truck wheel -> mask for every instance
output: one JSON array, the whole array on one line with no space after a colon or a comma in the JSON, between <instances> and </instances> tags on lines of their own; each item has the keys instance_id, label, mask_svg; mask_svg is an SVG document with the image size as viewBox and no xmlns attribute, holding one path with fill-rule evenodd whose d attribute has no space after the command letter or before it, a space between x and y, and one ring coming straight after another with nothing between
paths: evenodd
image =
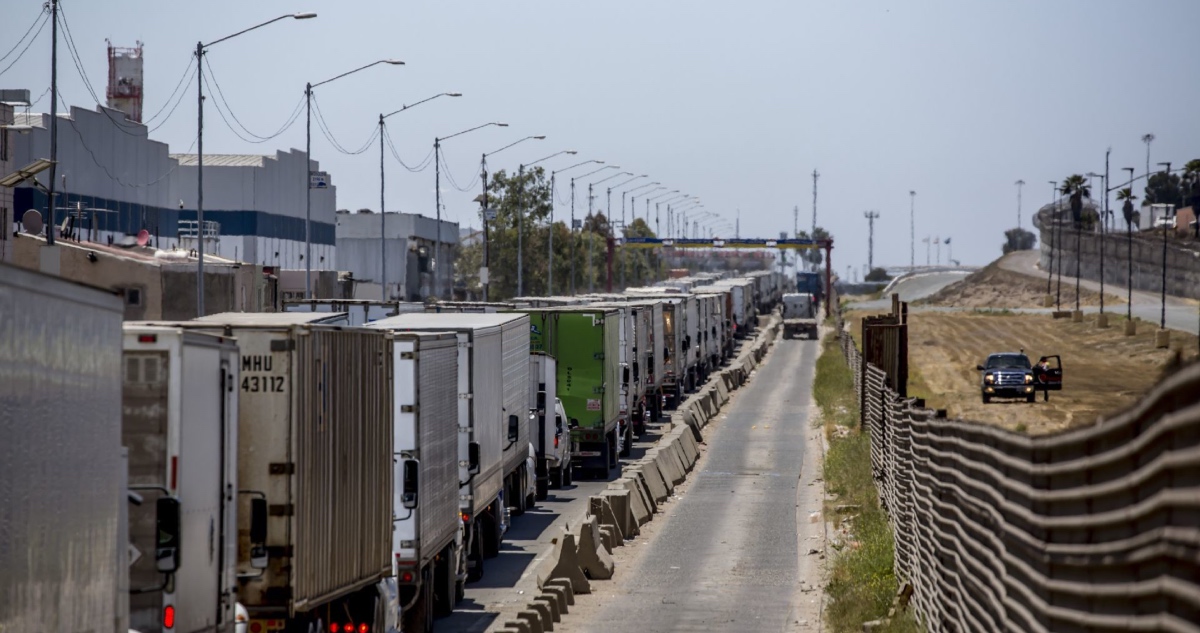
<instances>
[{"instance_id":1,"label":"truck wheel","mask_svg":"<svg viewBox=\"0 0 1200 633\"><path fill-rule=\"evenodd\" d=\"M551 488L560 489L564 486L564 469L562 466L551 469L549 476L549 483Z\"/></svg>"},{"instance_id":2,"label":"truck wheel","mask_svg":"<svg viewBox=\"0 0 1200 633\"><path fill-rule=\"evenodd\" d=\"M548 491L552 484L552 478L539 478L536 484L536 500L546 500L548 497Z\"/></svg>"},{"instance_id":3,"label":"truck wheel","mask_svg":"<svg viewBox=\"0 0 1200 633\"><path fill-rule=\"evenodd\" d=\"M514 517L523 515L526 508L526 498L525 491L527 487L526 484L525 475L519 473L511 477L509 490L506 490L506 499L512 499L514 506L512 506L511 515Z\"/></svg>"},{"instance_id":4,"label":"truck wheel","mask_svg":"<svg viewBox=\"0 0 1200 633\"><path fill-rule=\"evenodd\" d=\"M476 525L475 536L472 541L470 550L468 554L468 562L469 560L467 579L468 582L477 582L483 578L484 572L484 554L482 540L482 536Z\"/></svg>"},{"instance_id":5,"label":"truck wheel","mask_svg":"<svg viewBox=\"0 0 1200 633\"><path fill-rule=\"evenodd\" d=\"M1026 396L1026 402L1031 403L1037 402L1036 401L1036 394L1031 394Z\"/></svg>"},{"instance_id":6,"label":"truck wheel","mask_svg":"<svg viewBox=\"0 0 1200 633\"><path fill-rule=\"evenodd\" d=\"M984 394L983 396L982 394L982 402L983 404L987 404L991 401L989 400L991 399L989 395Z\"/></svg>"},{"instance_id":7,"label":"truck wheel","mask_svg":"<svg viewBox=\"0 0 1200 633\"><path fill-rule=\"evenodd\" d=\"M439 559L435 564L433 576L434 606L435 617L446 617L452 613L456 600L456 589L457 581L454 573L452 552L455 545L451 544L444 549Z\"/></svg>"},{"instance_id":8,"label":"truck wheel","mask_svg":"<svg viewBox=\"0 0 1200 633\"><path fill-rule=\"evenodd\" d=\"M490 511L486 511L478 520L479 535L482 547L483 558L492 558L498 556L500 545L500 512L504 512L497 502L493 502L489 507Z\"/></svg>"},{"instance_id":9,"label":"truck wheel","mask_svg":"<svg viewBox=\"0 0 1200 633\"><path fill-rule=\"evenodd\" d=\"M561 486L563 487L572 485L573 479L573 475L572 464L568 463L567 465L561 468Z\"/></svg>"}]
</instances>

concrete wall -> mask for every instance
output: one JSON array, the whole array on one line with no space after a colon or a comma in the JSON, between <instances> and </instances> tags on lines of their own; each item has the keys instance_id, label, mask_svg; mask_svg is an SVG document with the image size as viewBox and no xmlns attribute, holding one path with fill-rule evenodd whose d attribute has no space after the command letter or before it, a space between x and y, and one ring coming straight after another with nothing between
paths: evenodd
<instances>
[{"instance_id":1,"label":"concrete wall","mask_svg":"<svg viewBox=\"0 0 1200 633\"><path fill-rule=\"evenodd\" d=\"M458 224L451 222L441 221L441 233L440 264L437 260L438 223L435 219L413 214L388 212L386 216L386 233L388 297L418 302L433 294L435 273L442 296L449 296L452 287L453 263L457 250ZM380 214L337 213L337 269L352 273L354 278L378 284L381 279ZM436 272L421 273L419 250L422 246L430 253L429 265Z\"/></svg>"},{"instance_id":2,"label":"concrete wall","mask_svg":"<svg viewBox=\"0 0 1200 633\"><path fill-rule=\"evenodd\" d=\"M1134 289L1155 292L1162 291L1163 244L1161 231L1135 234L1131 241L1125 232L1102 235L1086 231L1078 235L1068 222L1060 226L1058 238L1052 238L1049 217L1040 212L1035 217L1035 226L1040 232L1040 264L1043 270L1049 270L1052 257L1058 258L1061 251L1062 276L1075 276L1077 242L1079 246L1081 275L1083 279L1100 280L1101 252L1103 248L1104 281L1125 286L1129 272L1129 253L1132 252L1132 285ZM1167 250L1167 294L1200 299L1200 253L1195 242L1190 241L1185 244L1176 239L1170 239Z\"/></svg>"},{"instance_id":3,"label":"concrete wall","mask_svg":"<svg viewBox=\"0 0 1200 633\"><path fill-rule=\"evenodd\" d=\"M161 319L180 320L195 318L196 314L196 265L194 261L162 262L146 253L147 249L126 253L102 245L61 241L55 242L60 256L60 275L66 279L108 289L123 291L126 299L125 320ZM274 311L274 289L264 276L259 265L208 264L206 260L205 275L205 306L208 313L231 311ZM13 264L35 270L39 269L40 250L46 247L44 239L22 236L14 240ZM94 253L94 261L87 256Z\"/></svg>"}]
</instances>

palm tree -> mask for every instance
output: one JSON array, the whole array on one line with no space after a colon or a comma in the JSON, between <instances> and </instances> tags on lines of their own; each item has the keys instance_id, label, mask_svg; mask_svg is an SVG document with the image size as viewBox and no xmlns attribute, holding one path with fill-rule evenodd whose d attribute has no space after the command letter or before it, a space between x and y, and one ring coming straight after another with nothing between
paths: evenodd
<instances>
[{"instance_id":1,"label":"palm tree","mask_svg":"<svg viewBox=\"0 0 1200 633\"><path fill-rule=\"evenodd\" d=\"M1127 187L1118 191L1116 198L1119 201L1124 201L1123 208L1123 214L1127 224L1127 228L1130 228L1134 222L1135 216L1133 201L1138 198L1133 194L1131 187Z\"/></svg>"},{"instance_id":2,"label":"palm tree","mask_svg":"<svg viewBox=\"0 0 1200 633\"><path fill-rule=\"evenodd\" d=\"M1062 183L1061 190L1064 195L1070 195L1076 192L1080 192L1082 197L1090 199L1090 187L1086 178L1082 175L1078 174L1074 174L1067 177Z\"/></svg>"}]
</instances>

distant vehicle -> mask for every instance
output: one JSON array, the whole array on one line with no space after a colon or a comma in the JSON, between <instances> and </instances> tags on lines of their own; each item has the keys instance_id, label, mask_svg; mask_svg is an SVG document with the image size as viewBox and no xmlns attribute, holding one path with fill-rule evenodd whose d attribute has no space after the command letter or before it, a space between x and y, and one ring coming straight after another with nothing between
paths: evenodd
<instances>
[{"instance_id":1,"label":"distant vehicle","mask_svg":"<svg viewBox=\"0 0 1200 633\"><path fill-rule=\"evenodd\" d=\"M816 339L818 335L817 322L817 302L814 295L806 292L784 294L782 298L783 338L796 338L799 334L810 339Z\"/></svg>"},{"instance_id":2,"label":"distant vehicle","mask_svg":"<svg viewBox=\"0 0 1200 633\"><path fill-rule=\"evenodd\" d=\"M983 372L980 385L983 404L989 403L993 397L1014 398L1025 398L1027 402L1035 402L1035 375L1030 360L1022 351L1018 353L997 353L989 355L984 364L975 366L977 370Z\"/></svg>"},{"instance_id":3,"label":"distant vehicle","mask_svg":"<svg viewBox=\"0 0 1200 633\"><path fill-rule=\"evenodd\" d=\"M796 273L796 291L800 293L810 293L815 297L818 303L824 299L824 290L823 273L817 272L806 272L802 271Z\"/></svg>"},{"instance_id":4,"label":"distant vehicle","mask_svg":"<svg viewBox=\"0 0 1200 633\"><path fill-rule=\"evenodd\" d=\"M1160 217L1155 219L1153 226L1155 228L1173 228L1175 225L1175 218L1171 217Z\"/></svg>"}]
</instances>

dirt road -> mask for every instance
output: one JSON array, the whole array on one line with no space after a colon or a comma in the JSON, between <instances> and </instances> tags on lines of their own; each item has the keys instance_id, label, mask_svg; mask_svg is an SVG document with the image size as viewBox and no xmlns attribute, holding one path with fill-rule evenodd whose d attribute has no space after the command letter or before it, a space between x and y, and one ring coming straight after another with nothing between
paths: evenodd
<instances>
[{"instance_id":1,"label":"dirt road","mask_svg":"<svg viewBox=\"0 0 1200 633\"><path fill-rule=\"evenodd\" d=\"M910 312L909 342L910 362L910 395L926 397L928 406L946 409L951 417L989 423L1034 434L1044 434L1094 422L1098 416L1108 416L1131 404L1159 379L1175 350L1182 350L1187 358L1195 357L1197 346L1196 336L1173 332L1172 350L1154 349L1152 328L1143 327L1137 336L1125 337L1118 319L1110 329L1096 329L1093 316L1081 323L1071 323L1069 319L1056 320L1047 315ZM1002 400L983 405L979 389L980 373L974 369L989 353L1015 351L1023 349L1035 362L1040 355L1062 354L1065 378L1063 392L1051 392L1049 402L1044 402L1039 394L1037 403Z\"/></svg>"}]
</instances>

